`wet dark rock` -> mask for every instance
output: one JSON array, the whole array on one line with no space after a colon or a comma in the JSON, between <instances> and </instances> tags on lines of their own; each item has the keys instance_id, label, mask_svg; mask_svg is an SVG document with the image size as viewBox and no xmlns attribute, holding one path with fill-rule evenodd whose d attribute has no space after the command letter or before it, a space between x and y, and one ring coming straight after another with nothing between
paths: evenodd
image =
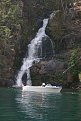
<instances>
[{"instance_id":1,"label":"wet dark rock","mask_svg":"<svg viewBox=\"0 0 81 121\"><path fill-rule=\"evenodd\" d=\"M54 84L54 83L59 85L60 84L64 83L60 81L64 81L62 80L60 80L62 75L63 75L63 71L65 70L67 66L66 62L61 61L57 60L50 60L48 61L42 61L36 64L31 67L31 75L33 83L33 85L41 85L44 81L46 83L50 83L50 82Z\"/></svg>"},{"instance_id":2,"label":"wet dark rock","mask_svg":"<svg viewBox=\"0 0 81 121\"><path fill-rule=\"evenodd\" d=\"M41 63L35 64L34 63L33 67L31 67L31 73L33 85L41 85L42 81L43 82L47 83L50 82L56 85L59 84L59 85L65 83L62 81L66 79L65 78L62 74L64 74L62 72L66 69L67 65L66 63L67 63L68 58L64 57L66 52L69 58L70 49L71 50L78 47L80 47L81 49L81 12L80 8L79 11L73 8L71 7L73 6L69 6L68 9L66 16L62 10L57 11L56 15L52 17L49 21L49 23L46 30L46 34L49 36L53 43L55 52L53 53L49 42L45 43L46 41L43 42L43 56L42 54L43 60L39 62ZM22 0L23 4L22 21L21 28L18 38L16 37L14 37L13 42L14 42L15 50L11 50L7 52L5 52L5 56L3 56L3 52L0 56L0 77L4 78L2 79L4 80L0 79L0 86L7 86L12 85L13 81L6 81L6 79L8 80L12 79L22 64L23 57L27 56L27 46L34 37L35 37L36 33L40 27L41 27L43 22L41 21L45 18L48 18L52 12L57 10L58 8L56 5L56 1L58 0ZM57 54L62 54L58 59L53 57L55 56L53 55L57 56ZM25 83L26 78L27 78L25 74L22 79L24 82ZM62 60L59 59L62 58ZM3 66L4 64L4 68Z\"/></svg>"},{"instance_id":3,"label":"wet dark rock","mask_svg":"<svg viewBox=\"0 0 81 121\"><path fill-rule=\"evenodd\" d=\"M14 84L13 80L9 80L3 79L5 80L1 79L0 80L0 87L12 87L13 83Z\"/></svg>"}]
</instances>

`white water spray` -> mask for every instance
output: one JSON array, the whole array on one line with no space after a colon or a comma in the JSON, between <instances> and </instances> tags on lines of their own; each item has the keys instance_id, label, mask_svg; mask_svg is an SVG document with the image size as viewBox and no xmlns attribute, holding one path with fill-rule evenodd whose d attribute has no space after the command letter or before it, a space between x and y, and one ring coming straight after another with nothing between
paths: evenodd
<instances>
[{"instance_id":1,"label":"white water spray","mask_svg":"<svg viewBox=\"0 0 81 121\"><path fill-rule=\"evenodd\" d=\"M45 34L45 30L48 23L48 19L44 19L43 21L43 25L38 31L35 38L34 38L28 46L28 57L23 59L23 64L18 74L17 79L17 86L22 86L23 85L22 80L22 76L23 78L24 73L27 73L27 85L32 85L30 73L30 68L33 64L33 62L39 62L40 60L39 56L38 55L38 51L39 47L43 46L42 45L42 42L44 37L48 35ZM42 49L41 50L42 52Z\"/></svg>"}]
</instances>

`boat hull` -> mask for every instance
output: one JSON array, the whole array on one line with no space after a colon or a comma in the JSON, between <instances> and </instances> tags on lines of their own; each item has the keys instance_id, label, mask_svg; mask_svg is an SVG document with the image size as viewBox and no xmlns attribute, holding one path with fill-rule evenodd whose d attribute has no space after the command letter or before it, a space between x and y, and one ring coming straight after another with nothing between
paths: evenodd
<instances>
[{"instance_id":1,"label":"boat hull","mask_svg":"<svg viewBox=\"0 0 81 121\"><path fill-rule=\"evenodd\" d=\"M31 92L29 91L36 92L46 92L59 93L61 91L62 87L56 86L58 87L54 86L48 87L36 86L23 86L22 89L22 91L27 91Z\"/></svg>"}]
</instances>

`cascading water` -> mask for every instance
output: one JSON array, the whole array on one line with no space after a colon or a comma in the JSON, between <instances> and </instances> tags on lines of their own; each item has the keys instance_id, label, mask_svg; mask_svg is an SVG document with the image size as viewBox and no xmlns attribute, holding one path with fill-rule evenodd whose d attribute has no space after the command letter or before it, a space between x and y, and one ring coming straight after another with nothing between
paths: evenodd
<instances>
[{"instance_id":1,"label":"cascading water","mask_svg":"<svg viewBox=\"0 0 81 121\"><path fill-rule=\"evenodd\" d=\"M30 67L32 66L33 62L39 62L40 60L38 53L39 48L42 46L42 42L43 38L47 36L45 33L45 30L48 23L48 19L44 19L43 21L43 25L38 31L35 38L34 38L28 46L28 57L23 59L23 64L18 74L17 79L17 86L22 86L23 85L22 80L22 76L23 78L24 73L27 73L27 85L32 85L30 73ZM42 52L42 49L41 50Z\"/></svg>"}]
</instances>

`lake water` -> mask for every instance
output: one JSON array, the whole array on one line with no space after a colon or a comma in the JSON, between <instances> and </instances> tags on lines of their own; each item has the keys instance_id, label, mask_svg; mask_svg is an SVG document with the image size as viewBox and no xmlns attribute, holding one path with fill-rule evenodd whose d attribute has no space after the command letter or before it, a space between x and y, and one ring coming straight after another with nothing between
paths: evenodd
<instances>
[{"instance_id":1,"label":"lake water","mask_svg":"<svg viewBox=\"0 0 81 121\"><path fill-rule=\"evenodd\" d=\"M57 94L49 94L31 93L21 93L23 92L19 89L7 89L1 88L0 91L0 121L81 121L81 93L79 92L64 92Z\"/></svg>"}]
</instances>

